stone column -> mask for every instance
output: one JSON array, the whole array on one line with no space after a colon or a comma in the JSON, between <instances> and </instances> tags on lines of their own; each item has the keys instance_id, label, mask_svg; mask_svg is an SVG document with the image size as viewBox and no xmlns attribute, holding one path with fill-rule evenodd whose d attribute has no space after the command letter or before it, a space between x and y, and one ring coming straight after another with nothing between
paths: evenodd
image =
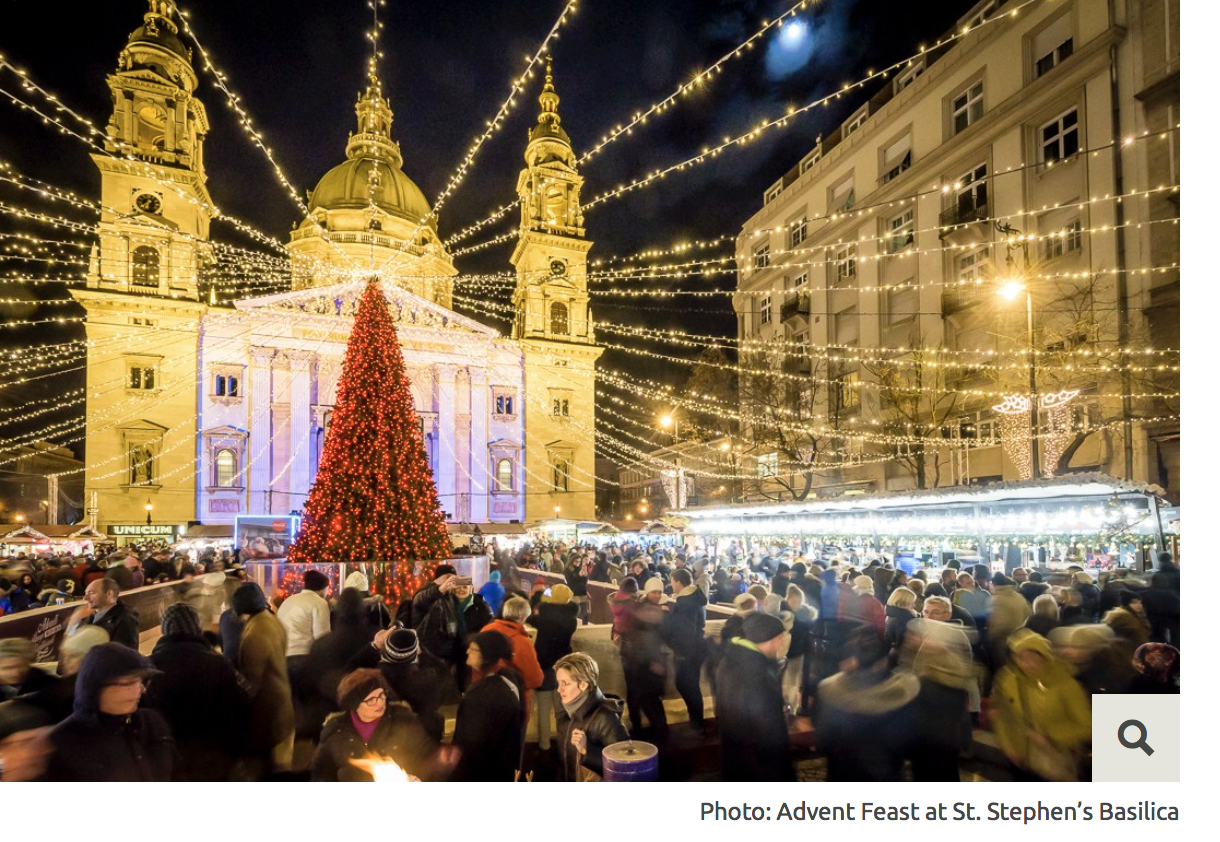
<instances>
[{"instance_id":1,"label":"stone column","mask_svg":"<svg viewBox=\"0 0 1220 842\"><path fill-rule=\"evenodd\" d=\"M488 468L489 451L488 446L488 376L485 368L471 367L470 371L470 435L471 513L470 518L473 523L488 523L492 483Z\"/></svg>"},{"instance_id":2,"label":"stone column","mask_svg":"<svg viewBox=\"0 0 1220 842\"><path fill-rule=\"evenodd\" d=\"M273 348L255 348L250 349L251 361L250 381L251 385L247 403L249 442L247 457L248 468L245 483L247 490L247 512L251 514L269 514L271 442L271 367L275 352Z\"/></svg>"},{"instance_id":3,"label":"stone column","mask_svg":"<svg viewBox=\"0 0 1220 842\"><path fill-rule=\"evenodd\" d=\"M311 409L313 390L313 354L292 351L289 355L290 373L290 458L288 490L289 494L289 511L303 511L310 483L310 435L312 427Z\"/></svg>"},{"instance_id":4,"label":"stone column","mask_svg":"<svg viewBox=\"0 0 1220 842\"><path fill-rule=\"evenodd\" d=\"M437 470L436 481L442 509L452 517L457 517L456 485L455 478L456 458L455 443L456 409L455 381L456 367L450 364L438 364L436 368L435 380L437 392L437 401L439 449L437 455Z\"/></svg>"}]
</instances>

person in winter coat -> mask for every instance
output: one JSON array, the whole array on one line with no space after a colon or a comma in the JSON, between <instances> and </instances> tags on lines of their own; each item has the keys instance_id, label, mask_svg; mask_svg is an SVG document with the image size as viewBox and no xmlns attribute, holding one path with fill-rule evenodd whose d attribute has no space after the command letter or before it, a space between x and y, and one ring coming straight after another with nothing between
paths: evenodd
<instances>
[{"instance_id":1,"label":"person in winter coat","mask_svg":"<svg viewBox=\"0 0 1220 842\"><path fill-rule=\"evenodd\" d=\"M246 744L251 774L256 778L287 771L291 766L294 738L294 714L286 660L287 634L270 611L261 588L253 582L246 582L237 588L232 598L232 611L244 626L238 653L237 669L249 687L252 701L249 736Z\"/></svg>"},{"instance_id":2,"label":"person in winter coat","mask_svg":"<svg viewBox=\"0 0 1220 842\"><path fill-rule=\"evenodd\" d=\"M361 595L367 615L367 621L369 629L376 631L389 628L392 624L393 620L387 607L383 596L379 594L371 594L368 577L362 571L357 570L350 572L344 581L342 591L352 589Z\"/></svg>"},{"instance_id":3,"label":"person in winter coat","mask_svg":"<svg viewBox=\"0 0 1220 842\"><path fill-rule=\"evenodd\" d=\"M491 610L481 596L474 594L469 580L455 577L439 586L440 594L431 603L427 614L417 629L424 649L454 667L460 688L466 686L466 672L463 666L465 655L465 643L469 636L478 632L493 619Z\"/></svg>"},{"instance_id":4,"label":"person in winter coat","mask_svg":"<svg viewBox=\"0 0 1220 842\"><path fill-rule=\"evenodd\" d=\"M312 739L317 736L326 717L338 708L337 693L338 685L348 671L348 663L356 654L371 646L375 635L368 625L368 612L359 590L351 588L341 592L332 619L331 631L314 643L305 659L294 687L297 715L297 732L303 739Z\"/></svg>"},{"instance_id":5,"label":"person in winter coat","mask_svg":"<svg viewBox=\"0 0 1220 842\"><path fill-rule=\"evenodd\" d=\"M23 638L0 639L0 703L16 697L44 691L55 683L55 677L34 666L35 650L31 642Z\"/></svg>"},{"instance_id":6,"label":"person in winter coat","mask_svg":"<svg viewBox=\"0 0 1220 842\"><path fill-rule=\"evenodd\" d=\"M52 782L168 782L175 779L179 759L170 728L157 711L140 707L146 679L155 672L150 661L129 647L113 642L94 647L85 657L77 678L73 714L51 730L48 736L51 752L42 779Z\"/></svg>"},{"instance_id":7,"label":"person in winter coat","mask_svg":"<svg viewBox=\"0 0 1220 842\"><path fill-rule=\"evenodd\" d=\"M890 595L885 608L885 630L884 639L888 652L892 655L891 664L896 663L896 657L903 647L907 625L918 616L915 611L916 594L910 588L900 587Z\"/></svg>"},{"instance_id":8,"label":"person in winter coat","mask_svg":"<svg viewBox=\"0 0 1220 842\"><path fill-rule=\"evenodd\" d=\"M1060 626L1059 613L1059 607L1055 597L1048 593L1039 596L1033 601L1031 614L1025 622L1024 627L1040 635L1049 639L1052 631Z\"/></svg>"},{"instance_id":9,"label":"person in winter coat","mask_svg":"<svg viewBox=\"0 0 1220 842\"><path fill-rule=\"evenodd\" d=\"M778 671L778 661L789 648L789 635L780 619L757 611L745 619L742 636L730 640L717 671L716 715L719 727L721 747L721 773L723 781L749 781L786 782L796 780L790 753L789 733Z\"/></svg>"},{"instance_id":10,"label":"person in winter coat","mask_svg":"<svg viewBox=\"0 0 1220 842\"><path fill-rule=\"evenodd\" d=\"M573 593L572 602L578 606L578 616L583 624L588 624L590 620L588 591L587 587L592 566L583 556L574 552L563 571L567 585Z\"/></svg>"},{"instance_id":11,"label":"person in winter coat","mask_svg":"<svg viewBox=\"0 0 1220 842\"><path fill-rule=\"evenodd\" d=\"M1104 624L1079 624L1071 626L1062 626L1052 631L1050 636L1053 652L1065 665L1090 699L1093 694L1118 694L1127 693L1136 673L1130 657L1131 650L1128 645L1117 639L1112 629Z\"/></svg>"},{"instance_id":12,"label":"person in winter coat","mask_svg":"<svg viewBox=\"0 0 1220 842\"><path fill-rule=\"evenodd\" d=\"M996 574L993 581L993 591L992 604L986 639L988 659L992 670L999 670L1007 661L1008 649L1007 644L1008 636L1024 626L1032 612L1030 605L1016 589L1013 581L1003 574Z\"/></svg>"},{"instance_id":13,"label":"person in winter coat","mask_svg":"<svg viewBox=\"0 0 1220 842\"><path fill-rule=\"evenodd\" d=\"M629 629L638 603L638 584L634 578L626 577L621 582L618 590L608 595L607 599L612 615L611 640L618 642Z\"/></svg>"},{"instance_id":14,"label":"person in winter coat","mask_svg":"<svg viewBox=\"0 0 1220 842\"><path fill-rule=\"evenodd\" d=\"M707 600L703 591L694 585L690 572L685 569L674 570L671 578L675 593L669 612L665 617L662 630L665 641L673 653L675 666L675 686L687 707L690 725L701 733L705 725L703 698L700 679L703 664L707 656L707 642L704 636Z\"/></svg>"},{"instance_id":15,"label":"person in winter coat","mask_svg":"<svg viewBox=\"0 0 1220 842\"><path fill-rule=\"evenodd\" d=\"M620 651L624 673L632 734L638 738L645 738L659 746L664 746L668 739L668 724L663 703L668 673L668 658L663 639L663 625L669 609L664 604L666 598L659 578L654 577L646 583L630 629L622 640ZM644 729L642 721L647 718L648 730Z\"/></svg>"},{"instance_id":16,"label":"person in winter coat","mask_svg":"<svg viewBox=\"0 0 1220 842\"><path fill-rule=\"evenodd\" d=\"M295 686L299 681L300 673L309 652L315 642L330 632L331 612L325 595L331 584L326 575L316 570L308 570L304 573L302 590L286 598L277 610L276 619L284 626L287 637L287 660L290 678Z\"/></svg>"},{"instance_id":17,"label":"person in winter coat","mask_svg":"<svg viewBox=\"0 0 1220 842\"><path fill-rule=\"evenodd\" d=\"M136 612L119 600L119 587L111 580L101 578L86 586L84 604L77 608L69 618L66 634L71 635L80 625L95 625L106 631L112 641L129 647L134 650L139 649L139 624Z\"/></svg>"},{"instance_id":18,"label":"person in winter coat","mask_svg":"<svg viewBox=\"0 0 1220 842\"><path fill-rule=\"evenodd\" d=\"M578 608L571 601L571 591L565 584L552 585L550 595L543 597L535 612L526 622L538 631L534 643L539 665L543 672L543 681L535 694L537 715L537 725L540 751L549 751L551 736L551 720L555 707L555 691L557 687L554 666L558 660L572 651L571 642L578 624Z\"/></svg>"},{"instance_id":19,"label":"person in winter coat","mask_svg":"<svg viewBox=\"0 0 1220 842\"><path fill-rule=\"evenodd\" d=\"M1009 637L1010 661L996 676L994 690L996 704L992 719L994 731L1007 757L1023 773L1042 780L1071 781L1079 779L1081 762L1087 751L1092 732L1089 698L1063 662L1053 654L1049 642L1041 636L1027 630L1020 630Z\"/></svg>"},{"instance_id":20,"label":"person in winter coat","mask_svg":"<svg viewBox=\"0 0 1220 842\"><path fill-rule=\"evenodd\" d=\"M435 568L432 581L418 591L411 600L404 600L398 607L395 620L403 626L419 630L433 605L442 595L452 591L453 581L456 577L456 569L450 564L441 564Z\"/></svg>"},{"instance_id":21,"label":"person in winter coat","mask_svg":"<svg viewBox=\"0 0 1220 842\"><path fill-rule=\"evenodd\" d=\"M182 779L190 781L226 781L231 779L238 758L242 755L250 717L250 699L235 670L224 656L216 653L204 638L199 616L194 608L184 603L176 603L166 608L161 621L161 636L154 647L150 660L160 673L151 679L146 697L147 704L160 711L169 724L182 758Z\"/></svg>"},{"instance_id":22,"label":"person in winter coat","mask_svg":"<svg viewBox=\"0 0 1220 842\"><path fill-rule=\"evenodd\" d=\"M828 754L828 780L838 782L900 781L911 729L915 724L913 703L919 692L919 681L910 672L890 670L884 642L867 627L854 632L848 642L849 657L844 661L844 670L821 682L818 688L818 709L815 722L819 748Z\"/></svg>"},{"instance_id":23,"label":"person in winter coat","mask_svg":"<svg viewBox=\"0 0 1220 842\"><path fill-rule=\"evenodd\" d=\"M528 600L521 597L513 597L506 602L503 608L503 618L494 620L484 626L482 630L499 632L509 640L513 650L513 655L509 665L520 675L525 691L525 704L527 711L532 709L532 692L542 685L544 677L533 643L523 622L530 617L531 609Z\"/></svg>"},{"instance_id":24,"label":"person in winter coat","mask_svg":"<svg viewBox=\"0 0 1220 842\"><path fill-rule=\"evenodd\" d=\"M885 632L885 608L873 594L874 580L868 576L862 574L852 579L852 592L847 609L847 617L872 629L877 635L879 639L883 639Z\"/></svg>"},{"instance_id":25,"label":"person in winter coat","mask_svg":"<svg viewBox=\"0 0 1220 842\"><path fill-rule=\"evenodd\" d=\"M498 616L505 600L505 589L501 582L501 575L499 571L492 571L487 582L479 589L478 594L486 602L494 616Z\"/></svg>"},{"instance_id":26,"label":"person in winter coat","mask_svg":"<svg viewBox=\"0 0 1220 842\"><path fill-rule=\"evenodd\" d=\"M599 669L593 658L584 653L571 653L562 658L555 664L558 692L563 707L558 711L556 732L560 750L560 766L564 781L575 782L585 780L584 769L599 776L603 773L602 752L606 746L628 739L628 732L622 721L622 702L605 697L597 684Z\"/></svg>"},{"instance_id":27,"label":"person in winter coat","mask_svg":"<svg viewBox=\"0 0 1220 842\"><path fill-rule=\"evenodd\" d=\"M441 705L458 698L456 685L447 665L422 649L415 630L396 627L378 632L370 645L362 648L348 662L346 669L348 673L358 669L376 668L380 670L394 698L408 703L432 739L439 744L444 733L444 719L440 712Z\"/></svg>"},{"instance_id":28,"label":"person in winter coat","mask_svg":"<svg viewBox=\"0 0 1220 842\"><path fill-rule=\"evenodd\" d=\"M437 778L437 745L408 704L389 700L389 688L381 672L372 668L357 670L345 676L338 688L341 711L332 714L324 724L311 766L311 780L324 782L351 781L370 782L374 780L367 762L389 760L416 779L433 780Z\"/></svg>"},{"instance_id":29,"label":"person in winter coat","mask_svg":"<svg viewBox=\"0 0 1220 842\"><path fill-rule=\"evenodd\" d=\"M1084 571L1077 571L1073 577L1073 589L1079 593L1082 599L1083 612L1086 618L1086 622L1096 622L1101 615L1102 593L1090 574Z\"/></svg>"},{"instance_id":30,"label":"person in winter coat","mask_svg":"<svg viewBox=\"0 0 1220 842\"><path fill-rule=\"evenodd\" d=\"M524 688L519 677L509 664L513 655L511 643L499 632L488 631L475 634L467 648L467 665L483 678L471 685L458 708L453 743L460 755L450 780L500 782L512 781L521 764L528 710L524 706Z\"/></svg>"},{"instance_id":31,"label":"person in winter coat","mask_svg":"<svg viewBox=\"0 0 1220 842\"><path fill-rule=\"evenodd\" d=\"M797 584L793 583L788 586L786 597L781 606L781 611L792 614L791 643L786 654L787 660L783 670L782 681L785 703L794 711L800 710L803 706L807 677L807 668L806 659L809 655L812 643L813 628L817 617L817 610L805 604L805 593Z\"/></svg>"},{"instance_id":32,"label":"person in winter coat","mask_svg":"<svg viewBox=\"0 0 1220 842\"><path fill-rule=\"evenodd\" d=\"M936 620L924 617L908 623L904 641L904 650L899 653L899 664L909 664L919 683L919 693L915 700L908 745L913 777L917 781L960 782L959 755L969 744L972 734L970 711L971 696L978 694L978 681L975 673L971 642L963 628L951 619L947 598L935 597L930 603L935 611L939 602L940 615L950 619Z\"/></svg>"},{"instance_id":33,"label":"person in winter coat","mask_svg":"<svg viewBox=\"0 0 1220 842\"><path fill-rule=\"evenodd\" d=\"M1138 647L1150 642L1151 627L1144 615L1143 609L1142 594L1132 591L1124 591L1120 596L1121 607L1112 609L1106 613L1103 622L1113 630L1117 639L1123 644L1123 655L1125 660L1130 660Z\"/></svg>"}]
</instances>

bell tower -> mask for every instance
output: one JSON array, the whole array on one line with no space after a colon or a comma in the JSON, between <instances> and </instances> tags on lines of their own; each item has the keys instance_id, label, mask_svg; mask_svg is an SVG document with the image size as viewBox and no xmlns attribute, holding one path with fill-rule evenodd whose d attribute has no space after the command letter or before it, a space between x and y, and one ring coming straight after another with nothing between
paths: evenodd
<instances>
[{"instance_id":1,"label":"bell tower","mask_svg":"<svg viewBox=\"0 0 1220 842\"><path fill-rule=\"evenodd\" d=\"M587 521L594 518L594 402L595 362L603 350L595 344L587 284L587 255L593 243L586 239L580 193L583 183L568 134L561 124L551 62L548 58L538 120L529 133L523 168L517 186L521 209L520 234L511 261L516 269L514 337L523 348L525 360L525 418L527 478L526 522L555 517Z\"/></svg>"},{"instance_id":2,"label":"bell tower","mask_svg":"<svg viewBox=\"0 0 1220 842\"><path fill-rule=\"evenodd\" d=\"M106 78L114 102L104 142L108 155L96 153L91 156L102 174L101 199L103 210L99 228L99 243L92 256L87 286L94 289L178 298L199 299L199 274L212 260L208 245L211 199L206 188L202 151L208 123L204 107L195 94L199 81L191 65L192 53L181 40L170 0L151 0L142 25L131 33L119 56L117 69Z\"/></svg>"}]
</instances>

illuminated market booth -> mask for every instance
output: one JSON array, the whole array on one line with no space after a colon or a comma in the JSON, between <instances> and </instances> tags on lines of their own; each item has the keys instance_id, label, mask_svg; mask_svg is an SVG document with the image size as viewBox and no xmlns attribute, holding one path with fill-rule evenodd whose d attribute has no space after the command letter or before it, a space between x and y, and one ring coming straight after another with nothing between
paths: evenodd
<instances>
[{"instance_id":1,"label":"illuminated market booth","mask_svg":"<svg viewBox=\"0 0 1220 842\"><path fill-rule=\"evenodd\" d=\"M109 540L107 536L87 525L40 524L36 525L22 524L0 525L0 555L5 556L21 553L32 554L48 553L76 555L92 553L96 544L104 544Z\"/></svg>"},{"instance_id":2,"label":"illuminated market booth","mask_svg":"<svg viewBox=\"0 0 1220 842\"><path fill-rule=\"evenodd\" d=\"M1166 506L1158 487L1126 483L1103 474L1078 474L1058 478L885 494L693 508L676 513L690 520L687 532L712 548L728 540L741 539L750 547L786 545L808 555L882 554L907 567L941 566L951 559L988 559L996 567L1010 570L1018 566L1061 568L1074 563L1096 568L1121 565L1150 570L1158 552L1166 547Z\"/></svg>"}]
</instances>

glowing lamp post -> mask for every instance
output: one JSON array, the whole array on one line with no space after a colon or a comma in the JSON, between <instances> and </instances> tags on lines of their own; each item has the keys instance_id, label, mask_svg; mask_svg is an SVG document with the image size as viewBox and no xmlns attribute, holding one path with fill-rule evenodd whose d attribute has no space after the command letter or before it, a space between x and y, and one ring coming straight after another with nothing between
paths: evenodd
<instances>
[{"instance_id":1,"label":"glowing lamp post","mask_svg":"<svg viewBox=\"0 0 1220 842\"><path fill-rule=\"evenodd\" d=\"M1029 415L1029 469L1031 478L1040 478L1038 431L1038 403L1036 377L1036 359L1032 293L1022 274L1018 272L1013 257L1013 238L1022 235L1019 230L1005 223L995 222L998 232L1008 235L1006 260L1007 276L999 281L998 296L1009 302L1015 302L1023 293L1025 297L1027 342L1028 348L1028 392L1026 404ZM1020 411L1015 404L1006 398L1005 402L994 409L1002 414L1012 414ZM1024 256L1024 264L1028 266L1028 244L1022 239L1021 244Z\"/></svg>"}]
</instances>

